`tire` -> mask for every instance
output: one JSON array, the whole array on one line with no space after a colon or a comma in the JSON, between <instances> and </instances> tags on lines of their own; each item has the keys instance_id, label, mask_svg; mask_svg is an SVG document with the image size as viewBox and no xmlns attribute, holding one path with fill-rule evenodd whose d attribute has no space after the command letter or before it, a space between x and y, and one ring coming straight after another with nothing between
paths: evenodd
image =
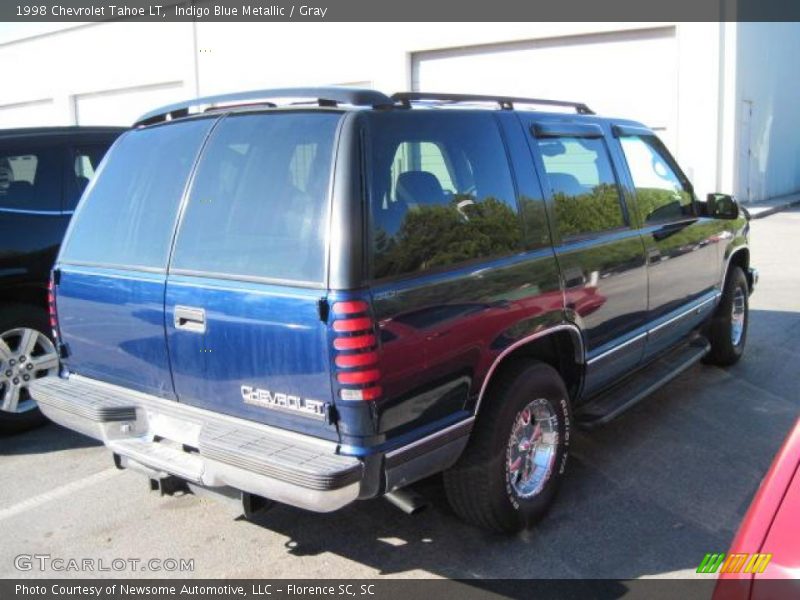
<instances>
[{"instance_id":1,"label":"tire","mask_svg":"<svg viewBox=\"0 0 800 600\"><path fill-rule=\"evenodd\" d=\"M14 434L40 426L47 421L26 391L27 382L39 377L57 372L58 362L50 331L48 313L44 310L34 306L14 305L3 306L0 312L0 434ZM18 398L15 410L9 412L7 402L10 398L9 390L12 386L18 388ZM31 340L33 352L26 354L20 352L23 340ZM52 356L56 357L53 365L46 369L39 369L38 366L48 366L53 360ZM30 332L30 338L23 337L26 332ZM47 355L48 361L41 362Z\"/></svg>"},{"instance_id":2,"label":"tire","mask_svg":"<svg viewBox=\"0 0 800 600\"><path fill-rule=\"evenodd\" d=\"M749 319L749 291L747 279L742 269L737 266L733 266L727 275L721 300L710 323L708 330L711 349L704 359L706 363L725 367L732 365L739 361L744 351L746 342Z\"/></svg>"},{"instance_id":3,"label":"tire","mask_svg":"<svg viewBox=\"0 0 800 600\"><path fill-rule=\"evenodd\" d=\"M546 363L520 361L509 366L498 381L492 385L479 412L471 439L457 463L443 474L446 495L454 511L464 520L487 529L504 532L516 532L531 526L544 516L554 499L566 466L571 426L571 411L567 390L558 372ZM540 457L548 466L541 470L525 471L530 463L520 457L523 443L511 444L511 438L517 433L536 435L529 412L530 427L518 430L525 420L525 410L550 418L540 432L540 443L533 446L534 452L541 452Z\"/></svg>"}]
</instances>

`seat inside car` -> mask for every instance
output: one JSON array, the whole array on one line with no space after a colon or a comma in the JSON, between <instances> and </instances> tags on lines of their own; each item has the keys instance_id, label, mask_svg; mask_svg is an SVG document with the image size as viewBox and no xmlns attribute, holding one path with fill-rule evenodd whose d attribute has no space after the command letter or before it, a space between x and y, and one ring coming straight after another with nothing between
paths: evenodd
<instances>
[{"instance_id":1,"label":"seat inside car","mask_svg":"<svg viewBox=\"0 0 800 600\"><path fill-rule=\"evenodd\" d=\"M27 181L11 181L6 191L6 199L4 203L6 206L18 208L29 208L34 198L34 190L32 184Z\"/></svg>"},{"instance_id":2,"label":"seat inside car","mask_svg":"<svg viewBox=\"0 0 800 600\"><path fill-rule=\"evenodd\" d=\"M446 205L450 202L444 191L442 185L434 174L427 171L409 171L401 173L398 177L396 188L397 201L409 207Z\"/></svg>"},{"instance_id":3,"label":"seat inside car","mask_svg":"<svg viewBox=\"0 0 800 600\"><path fill-rule=\"evenodd\" d=\"M569 196L579 196L583 194L587 191L575 176L568 173L548 173L548 178L552 189L554 193L562 193Z\"/></svg>"}]
</instances>

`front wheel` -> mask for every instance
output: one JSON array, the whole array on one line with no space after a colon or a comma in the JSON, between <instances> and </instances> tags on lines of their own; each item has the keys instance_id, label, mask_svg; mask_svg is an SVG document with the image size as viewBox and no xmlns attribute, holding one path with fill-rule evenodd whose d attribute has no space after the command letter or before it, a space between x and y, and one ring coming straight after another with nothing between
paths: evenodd
<instances>
[{"instance_id":1,"label":"front wheel","mask_svg":"<svg viewBox=\"0 0 800 600\"><path fill-rule=\"evenodd\" d=\"M49 331L49 323L46 311L35 307L13 306L3 308L0 320L0 433L6 434L17 433L41 425L47 421L28 392L28 386L36 379L57 373L59 361L55 347L49 335L45 332Z\"/></svg>"},{"instance_id":2,"label":"front wheel","mask_svg":"<svg viewBox=\"0 0 800 600\"><path fill-rule=\"evenodd\" d=\"M567 462L571 422L570 404L566 388L558 372L547 364L525 361L510 366L490 391L477 417L475 429L467 447L457 463L443 474L448 499L455 512L464 520L491 530L513 532L532 526L545 514L554 499Z\"/></svg>"},{"instance_id":3,"label":"front wheel","mask_svg":"<svg viewBox=\"0 0 800 600\"><path fill-rule=\"evenodd\" d=\"M742 269L734 265L727 276L721 300L709 327L709 340L712 348L705 358L705 362L720 366L729 366L735 364L742 356L746 341L749 318L749 289L746 277Z\"/></svg>"}]
</instances>

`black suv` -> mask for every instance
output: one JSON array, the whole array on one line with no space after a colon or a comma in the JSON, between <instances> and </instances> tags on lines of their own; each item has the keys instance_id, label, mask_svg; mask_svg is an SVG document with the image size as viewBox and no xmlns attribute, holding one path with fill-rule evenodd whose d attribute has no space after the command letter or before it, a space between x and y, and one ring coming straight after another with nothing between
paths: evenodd
<instances>
[{"instance_id":1,"label":"black suv","mask_svg":"<svg viewBox=\"0 0 800 600\"><path fill-rule=\"evenodd\" d=\"M44 420L28 393L28 384L32 379L56 372L58 365L48 320L48 284L50 272L67 225L79 198L109 146L124 129L103 127L51 127L45 128L0 130L0 433L20 431L40 423Z\"/></svg>"},{"instance_id":2,"label":"black suv","mask_svg":"<svg viewBox=\"0 0 800 600\"><path fill-rule=\"evenodd\" d=\"M749 223L730 196L714 195L701 202L673 158L651 130L635 122L597 117L584 104L530 99L403 93L390 97L375 91L332 88L275 90L206 98L157 110L143 117L111 150L104 169L79 206L54 270L54 314L64 368L60 376L36 380L30 391L51 419L106 442L118 466L145 472L156 489L240 490L246 512L271 500L328 512L356 500L384 496L411 511L409 484L441 471L452 507L466 520L494 529L517 531L543 515L563 474L573 426L603 424L700 359L723 366L739 360L745 345L749 295L756 281L747 244Z\"/></svg>"}]
</instances>

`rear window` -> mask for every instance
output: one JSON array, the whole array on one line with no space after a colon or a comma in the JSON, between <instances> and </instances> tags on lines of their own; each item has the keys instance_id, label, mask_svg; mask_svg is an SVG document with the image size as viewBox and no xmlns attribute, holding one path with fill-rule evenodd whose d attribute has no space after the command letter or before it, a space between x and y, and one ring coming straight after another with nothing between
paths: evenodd
<instances>
[{"instance_id":1,"label":"rear window","mask_svg":"<svg viewBox=\"0 0 800 600\"><path fill-rule=\"evenodd\" d=\"M60 260L68 262L165 269L177 210L191 169L204 139L213 123L211 119L201 119L132 131L124 135L115 146L80 205Z\"/></svg>"},{"instance_id":2,"label":"rear window","mask_svg":"<svg viewBox=\"0 0 800 600\"><path fill-rule=\"evenodd\" d=\"M26 148L0 146L0 210L25 211L59 211L61 207L61 169L59 148L55 147L30 147Z\"/></svg>"},{"instance_id":3,"label":"rear window","mask_svg":"<svg viewBox=\"0 0 800 600\"><path fill-rule=\"evenodd\" d=\"M318 284L323 282L326 262L325 245L328 220L330 176L334 141L341 114L313 112L276 113L227 116L216 127L203 152L180 229L170 269L174 271Z\"/></svg>"}]
</instances>

